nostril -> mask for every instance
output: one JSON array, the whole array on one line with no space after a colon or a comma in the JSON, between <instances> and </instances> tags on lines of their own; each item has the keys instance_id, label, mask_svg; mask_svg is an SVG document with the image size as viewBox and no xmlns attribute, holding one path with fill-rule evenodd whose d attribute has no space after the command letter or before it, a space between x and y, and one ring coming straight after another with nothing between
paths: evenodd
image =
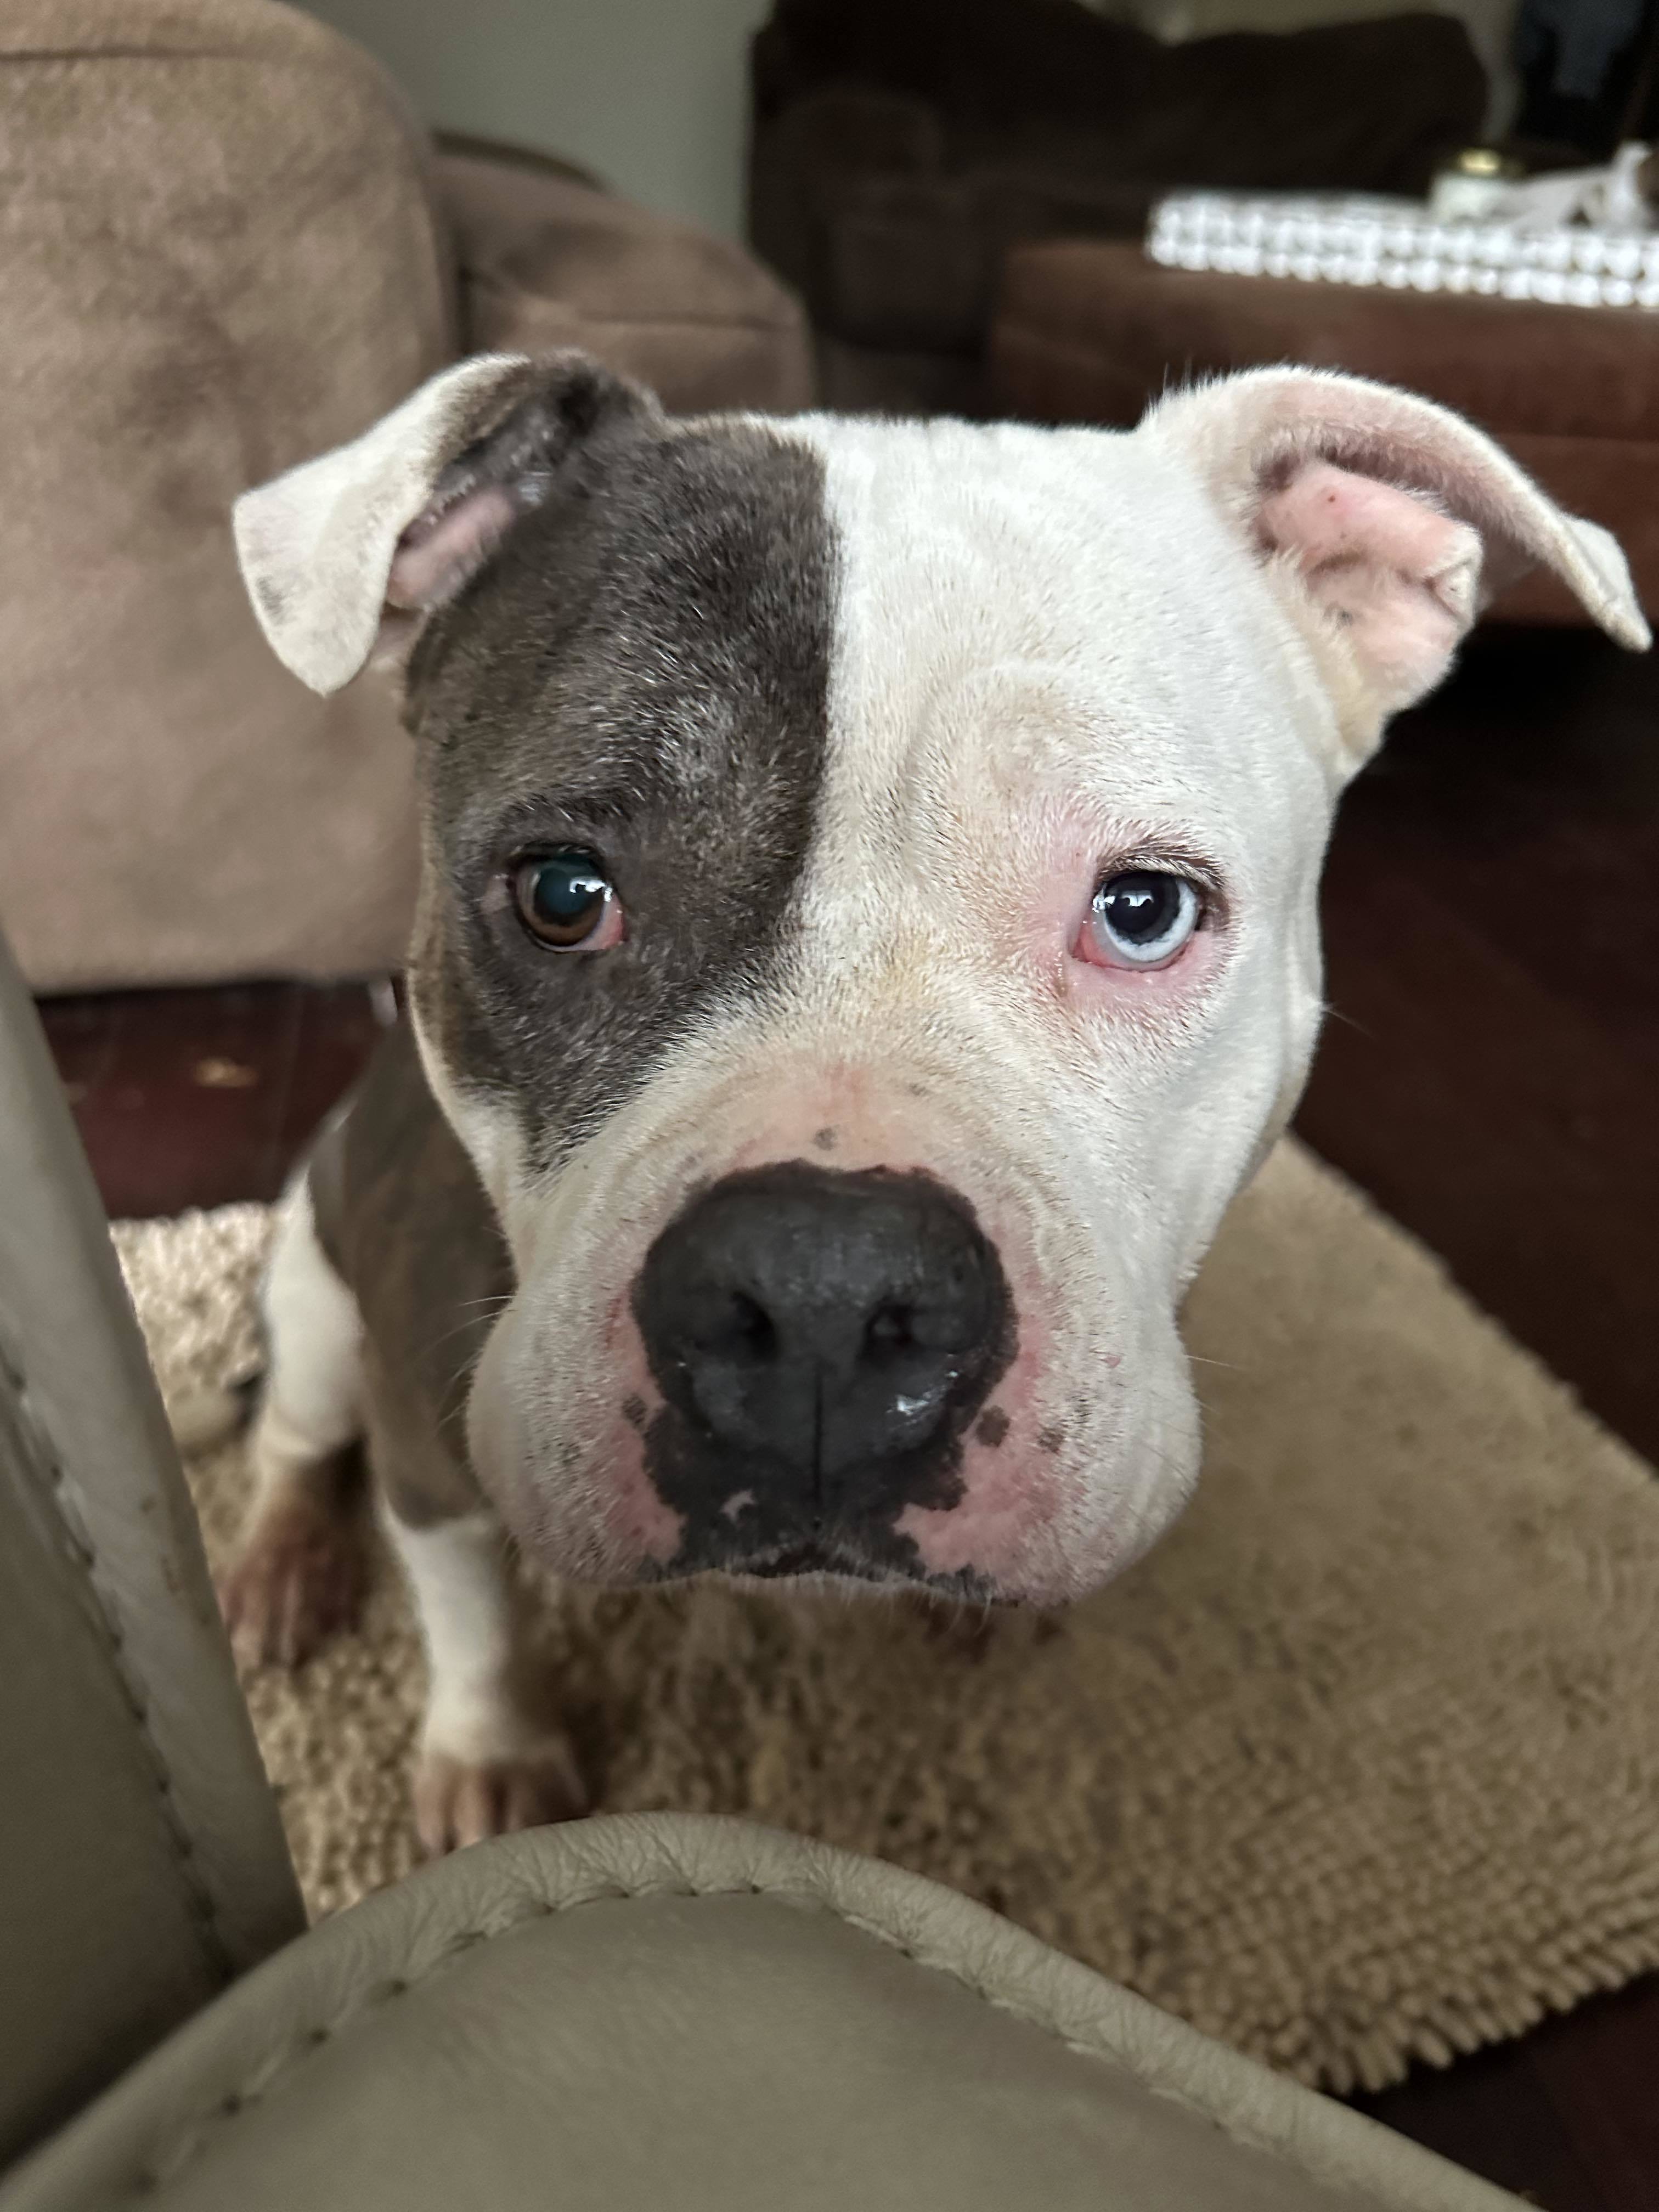
<instances>
[{"instance_id":1,"label":"nostril","mask_svg":"<svg viewBox=\"0 0 1659 2212\"><path fill-rule=\"evenodd\" d=\"M877 1309L866 1327L864 1343L866 1351L877 1361L914 1349L916 1342L914 1310L905 1305L885 1304Z\"/></svg>"},{"instance_id":2,"label":"nostril","mask_svg":"<svg viewBox=\"0 0 1659 2212\"><path fill-rule=\"evenodd\" d=\"M733 1291L703 1327L696 1332L694 1340L699 1350L760 1364L776 1356L777 1332L770 1315L758 1301L742 1291Z\"/></svg>"}]
</instances>

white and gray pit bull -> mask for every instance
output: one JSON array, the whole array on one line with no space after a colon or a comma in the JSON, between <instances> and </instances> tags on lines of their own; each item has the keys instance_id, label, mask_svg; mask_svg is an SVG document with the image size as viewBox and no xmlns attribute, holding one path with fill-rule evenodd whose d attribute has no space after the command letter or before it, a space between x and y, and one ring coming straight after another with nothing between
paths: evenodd
<instances>
[{"instance_id":1,"label":"white and gray pit bull","mask_svg":"<svg viewBox=\"0 0 1659 2212\"><path fill-rule=\"evenodd\" d=\"M1200 1439L1176 1309L1229 1202L1288 1121L1322 1014L1316 887L1334 801L1395 713L1436 684L1490 588L1542 562L1625 646L1649 638L1614 541L1561 512L1484 436L1447 411L1380 386L1284 368L1170 397L1132 434L817 418L668 420L647 394L570 355L474 359L437 377L365 436L244 497L235 530L252 599L277 655L319 692L343 686L378 653L402 660L423 809L423 878L408 975L410 1013L287 1197L265 1291L271 1363L256 1431L257 1499L224 1605L243 1650L295 1661L351 1611L362 1561L339 1470L362 1437L419 1607L432 1669L416 1815L432 1850L579 1808L582 1791L559 1720L526 1682L509 1582L509 1544L564 1577L620 1585L716 1571L1053 1606L1101 1585L1166 1529L1194 1486Z\"/></svg>"}]
</instances>

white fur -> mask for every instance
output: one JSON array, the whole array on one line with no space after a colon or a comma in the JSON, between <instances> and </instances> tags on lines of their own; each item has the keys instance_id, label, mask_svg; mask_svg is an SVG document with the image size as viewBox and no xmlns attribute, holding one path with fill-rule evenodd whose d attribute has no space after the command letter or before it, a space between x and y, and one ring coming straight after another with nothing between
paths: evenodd
<instances>
[{"instance_id":1,"label":"white fur","mask_svg":"<svg viewBox=\"0 0 1659 2212\"><path fill-rule=\"evenodd\" d=\"M443 465L478 433L489 410L501 406L531 364L523 356L481 356L442 372L357 440L300 465L237 500L232 518L238 552L257 617L276 655L312 689L327 694L342 687L364 665L381 630L388 580L402 532L421 515ZM466 568L464 555L412 578L402 605L441 593Z\"/></svg>"},{"instance_id":2,"label":"white fur","mask_svg":"<svg viewBox=\"0 0 1659 2212\"><path fill-rule=\"evenodd\" d=\"M256 1513L290 1483L343 1449L360 1435L362 1425L362 1322L356 1301L324 1255L318 1240L308 1182L303 1171L291 1182L281 1203L260 1296L269 1346L269 1367L253 1438Z\"/></svg>"},{"instance_id":3,"label":"white fur","mask_svg":"<svg viewBox=\"0 0 1659 2212\"><path fill-rule=\"evenodd\" d=\"M1650 638L1619 544L1600 526L1563 513L1505 453L1461 416L1412 394L1355 377L1274 367L1170 394L1151 410L1136 435L1189 468L1238 537L1283 556L1269 567L1268 578L1310 643L1336 709L1342 746L1334 765L1345 779L1374 749L1388 717L1433 687L1482 605L1534 563L1548 567L1569 586L1600 626L1630 649L1644 649ZM1396 500L1374 501L1370 518L1345 548L1347 589L1332 592L1303 517L1294 520L1299 478L1331 465L1395 492ZM1440 561L1419 552L1401 560L1402 501L1417 506L1420 521L1454 520L1475 535L1448 536ZM1273 527L1275 501L1293 511L1283 530Z\"/></svg>"},{"instance_id":4,"label":"white fur","mask_svg":"<svg viewBox=\"0 0 1659 2212\"><path fill-rule=\"evenodd\" d=\"M414 1595L428 1664L429 1684L422 1738L422 1750L471 1767L522 1758L549 1734L547 1724L524 1711L519 1685L518 1608L514 1602L507 1540L495 1515L484 1512L416 1530L387 1511L384 1522Z\"/></svg>"}]
</instances>

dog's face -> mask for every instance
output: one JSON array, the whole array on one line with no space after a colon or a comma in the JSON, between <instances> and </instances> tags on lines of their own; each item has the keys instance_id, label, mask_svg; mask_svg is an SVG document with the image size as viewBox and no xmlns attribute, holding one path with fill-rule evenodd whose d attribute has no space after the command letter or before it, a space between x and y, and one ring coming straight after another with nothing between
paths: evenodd
<instances>
[{"instance_id":1,"label":"dog's face","mask_svg":"<svg viewBox=\"0 0 1659 2212\"><path fill-rule=\"evenodd\" d=\"M666 422L643 397L569 358L466 363L361 441L245 501L238 526L257 605L283 657L325 690L362 664L383 617L409 634L408 716L421 745L426 862L410 984L428 1074L501 1213L518 1280L476 1376L468 1420L476 1468L522 1543L564 1573L611 1581L700 1571L829 1574L1048 1603L1098 1584L1168 1525L1195 1479L1199 1422L1176 1324L1177 1304L1231 1196L1290 1114L1319 1020L1316 878L1334 796L1393 710L1436 680L1474 611L1485 540L1550 561L1626 642L1644 635L1612 541L1561 516L1474 432L1425 404L1341 380L1270 374L1170 402L1134 435L825 420Z\"/></svg>"}]
</instances>

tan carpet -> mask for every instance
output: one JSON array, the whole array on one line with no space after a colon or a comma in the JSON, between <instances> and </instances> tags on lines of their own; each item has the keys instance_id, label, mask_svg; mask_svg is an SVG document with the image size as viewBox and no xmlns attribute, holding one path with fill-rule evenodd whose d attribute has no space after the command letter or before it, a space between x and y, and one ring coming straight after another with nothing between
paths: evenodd
<instances>
[{"instance_id":1,"label":"tan carpet","mask_svg":"<svg viewBox=\"0 0 1659 2212\"><path fill-rule=\"evenodd\" d=\"M1233 1213L1189 1310L1211 1441L1200 1499L1175 1533L1121 1583L1062 1618L942 1627L902 1607L686 1595L567 1599L548 1609L573 1716L606 1808L682 1808L742 1813L889 1857L958 1886L1206 2029L1313 2083L1382 2086L1417 2055L1443 2060L1659 1962L1659 1492L1650 1474L1446 1282L1435 1261L1304 1152L1285 1146ZM413 1859L404 1791L422 1670L407 1610L386 1573L364 1631L290 1680L262 1671L246 1688L309 1899L319 1913L404 1872ZM245 1369L254 1353L247 1305L267 1218L242 1207L117 1231L136 1298L169 1394ZM234 1527L244 1468L234 1445L191 1468L212 1553Z\"/></svg>"}]
</instances>

